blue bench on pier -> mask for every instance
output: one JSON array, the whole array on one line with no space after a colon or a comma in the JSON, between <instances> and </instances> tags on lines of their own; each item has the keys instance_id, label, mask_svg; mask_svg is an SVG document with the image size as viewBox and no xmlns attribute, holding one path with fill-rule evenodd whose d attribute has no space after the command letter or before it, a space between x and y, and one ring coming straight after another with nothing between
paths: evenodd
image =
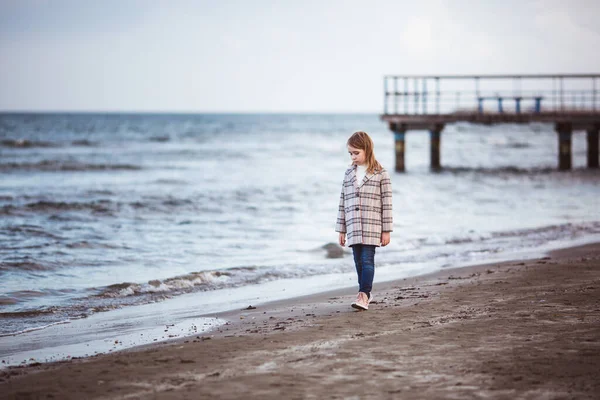
<instances>
[{"instance_id":1,"label":"blue bench on pier","mask_svg":"<svg viewBox=\"0 0 600 400\"><path fill-rule=\"evenodd\" d=\"M521 102L523 99L528 100L534 100L535 102L534 113L540 113L541 109L541 102L543 98L542 96L516 96L512 97L492 96L486 96L484 97L478 97L478 110L481 114L483 111L483 104L484 100L498 100L498 112L503 114L503 100L509 99L513 99L515 102L515 109L517 114L521 114Z\"/></svg>"}]
</instances>

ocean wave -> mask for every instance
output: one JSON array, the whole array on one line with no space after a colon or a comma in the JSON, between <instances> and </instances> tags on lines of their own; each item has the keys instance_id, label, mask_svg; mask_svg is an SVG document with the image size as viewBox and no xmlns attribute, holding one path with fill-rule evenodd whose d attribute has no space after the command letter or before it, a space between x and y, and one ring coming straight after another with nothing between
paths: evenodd
<instances>
[{"instance_id":1,"label":"ocean wave","mask_svg":"<svg viewBox=\"0 0 600 400\"><path fill-rule=\"evenodd\" d=\"M30 331L43 329L54 325L67 323L72 320L85 318L97 312L103 312L118 309L119 305L100 305L95 307L91 307L85 304L74 304L66 306L53 306L37 309L29 309L6 312L0 312L0 337L5 336L10 336L25 333Z\"/></svg>"},{"instance_id":2,"label":"ocean wave","mask_svg":"<svg viewBox=\"0 0 600 400\"><path fill-rule=\"evenodd\" d=\"M23 311L7 312L0 312L0 318L28 318L37 317L49 314L55 314L59 307L52 307L47 309L27 310Z\"/></svg>"},{"instance_id":3,"label":"ocean wave","mask_svg":"<svg viewBox=\"0 0 600 400\"><path fill-rule=\"evenodd\" d=\"M12 297L4 295L0 295L0 306L13 305L14 305L20 302L16 299Z\"/></svg>"},{"instance_id":4,"label":"ocean wave","mask_svg":"<svg viewBox=\"0 0 600 400\"><path fill-rule=\"evenodd\" d=\"M7 226L3 228L10 236L19 235L25 235L28 237L38 237L54 239L61 239L61 237L46 230L42 226L23 224L17 225ZM6 215L11 213L9 212L3 213L4 209L8 210L12 207L8 206L3 206L5 207L0 208L0 215L4 214Z\"/></svg>"},{"instance_id":5,"label":"ocean wave","mask_svg":"<svg viewBox=\"0 0 600 400\"><path fill-rule=\"evenodd\" d=\"M505 147L509 148L518 149L533 147L531 144L524 142L510 142L512 143L507 143Z\"/></svg>"},{"instance_id":6,"label":"ocean wave","mask_svg":"<svg viewBox=\"0 0 600 400\"><path fill-rule=\"evenodd\" d=\"M91 141L86 139L73 140L67 143L61 143L44 141L25 139L13 139L10 138L6 139L0 140L0 146L4 147L13 148L47 148L62 147L70 145L73 146L92 147L98 145L98 142Z\"/></svg>"},{"instance_id":7,"label":"ocean wave","mask_svg":"<svg viewBox=\"0 0 600 400\"><path fill-rule=\"evenodd\" d=\"M16 270L21 271L48 271L56 269L56 265L52 265L44 264L38 262L28 261L20 261L8 262L2 261L0 264L0 271L12 271Z\"/></svg>"},{"instance_id":8,"label":"ocean wave","mask_svg":"<svg viewBox=\"0 0 600 400\"><path fill-rule=\"evenodd\" d=\"M497 238L508 237L537 238L547 240L560 239L577 235L591 235L600 233L600 221L592 221L587 223L572 224L570 223L566 224L554 225L528 229L510 230L508 231L494 232L493 237Z\"/></svg>"},{"instance_id":9,"label":"ocean wave","mask_svg":"<svg viewBox=\"0 0 600 400\"><path fill-rule=\"evenodd\" d=\"M556 168L523 168L508 166L502 167L443 167L441 171L455 174L470 173L489 175L529 175L550 174L556 172Z\"/></svg>"},{"instance_id":10,"label":"ocean wave","mask_svg":"<svg viewBox=\"0 0 600 400\"><path fill-rule=\"evenodd\" d=\"M86 139L82 139L84 140L75 140L71 142L71 145L76 146L89 147L93 147L98 146L98 142L91 141Z\"/></svg>"},{"instance_id":11,"label":"ocean wave","mask_svg":"<svg viewBox=\"0 0 600 400\"><path fill-rule=\"evenodd\" d=\"M178 179L158 179L152 182L158 184L173 185L184 185L189 183L189 182L184 180Z\"/></svg>"},{"instance_id":12,"label":"ocean wave","mask_svg":"<svg viewBox=\"0 0 600 400\"><path fill-rule=\"evenodd\" d=\"M7 333L4 333L0 332L0 337L13 336L19 335L27 333L45 329L56 325L68 324L71 323L71 320L59 320L59 321L39 326L32 327L24 329L19 331Z\"/></svg>"},{"instance_id":13,"label":"ocean wave","mask_svg":"<svg viewBox=\"0 0 600 400\"><path fill-rule=\"evenodd\" d=\"M116 194L116 193L112 191L105 189L94 189L86 191L88 192L85 193L88 195L96 196L94 195L113 196Z\"/></svg>"},{"instance_id":14,"label":"ocean wave","mask_svg":"<svg viewBox=\"0 0 600 400\"><path fill-rule=\"evenodd\" d=\"M148 140L154 142L166 142L170 141L170 137L168 136L153 136L148 139Z\"/></svg>"},{"instance_id":15,"label":"ocean wave","mask_svg":"<svg viewBox=\"0 0 600 400\"><path fill-rule=\"evenodd\" d=\"M70 296L76 291L73 289L42 289L38 290L21 290L0 294L0 305L10 306L15 305L21 305L17 308L13 308L9 312L6 308L3 312L0 312L0 317L10 318L23 317L35 317L41 315L53 314L61 310L59 306L53 305L52 306L48 305L33 309L23 309L23 304L25 304L33 299L39 299L57 296Z\"/></svg>"},{"instance_id":16,"label":"ocean wave","mask_svg":"<svg viewBox=\"0 0 600 400\"><path fill-rule=\"evenodd\" d=\"M474 235L476 236L453 236L452 238L444 240L444 244L460 244L471 243L485 239L485 238L479 235Z\"/></svg>"},{"instance_id":17,"label":"ocean wave","mask_svg":"<svg viewBox=\"0 0 600 400\"><path fill-rule=\"evenodd\" d=\"M507 179L514 177L547 177L558 180L565 179L579 179L585 181L596 181L600 179L600 175L597 170L587 168L583 167L579 168L574 168L567 171L560 171L555 167L541 167L523 168L510 166L492 167L451 167L446 166L441 168L440 173L448 173L458 175L469 174L478 175L499 177Z\"/></svg>"},{"instance_id":18,"label":"ocean wave","mask_svg":"<svg viewBox=\"0 0 600 400\"><path fill-rule=\"evenodd\" d=\"M164 294L180 294L195 291L206 291L256 284L272 280L296 278L329 273L341 272L349 266L337 267L308 266L300 270L294 265L281 265L276 267L259 267L255 266L245 267L239 267L217 270L211 270L195 272L162 280L152 280L145 283L137 283L125 282L111 285L100 289L94 297L115 298L137 296L159 293Z\"/></svg>"},{"instance_id":19,"label":"ocean wave","mask_svg":"<svg viewBox=\"0 0 600 400\"><path fill-rule=\"evenodd\" d=\"M0 210L0 214L10 214L20 210L36 212L79 211L92 211L93 213L106 214L110 213L114 211L114 204L109 200L104 200L88 202L62 202L40 200L36 202L28 203L22 206L5 205Z\"/></svg>"},{"instance_id":20,"label":"ocean wave","mask_svg":"<svg viewBox=\"0 0 600 400\"><path fill-rule=\"evenodd\" d=\"M67 248L76 249L84 249L82 248L89 249L120 249L127 248L124 246L118 246L105 243L91 242L85 240L81 241L73 242L65 245Z\"/></svg>"},{"instance_id":21,"label":"ocean wave","mask_svg":"<svg viewBox=\"0 0 600 400\"><path fill-rule=\"evenodd\" d=\"M0 141L0 145L4 147L16 148L20 148L51 147L57 147L58 145L49 142L24 139L4 139Z\"/></svg>"},{"instance_id":22,"label":"ocean wave","mask_svg":"<svg viewBox=\"0 0 600 400\"><path fill-rule=\"evenodd\" d=\"M16 163L18 162L4 163L0 163L0 171L4 172L21 171L92 171L115 170L141 170L143 167L129 164L98 164L86 163L75 161L46 160L33 163L28 162Z\"/></svg>"},{"instance_id":23,"label":"ocean wave","mask_svg":"<svg viewBox=\"0 0 600 400\"><path fill-rule=\"evenodd\" d=\"M572 223L546 226L534 228L499 231L487 233L471 232L460 235L454 235L450 237L437 237L433 236L421 240L422 244L433 245L459 245L473 243L480 243L488 241L493 241L499 238L520 238L530 240L537 240L546 241L550 240L570 238L575 236L600 234L600 221L591 221L589 222L576 224Z\"/></svg>"},{"instance_id":24,"label":"ocean wave","mask_svg":"<svg viewBox=\"0 0 600 400\"><path fill-rule=\"evenodd\" d=\"M45 291L39 290L21 290L0 295L0 305L12 305L17 304L29 299L43 297L49 295L50 293ZM33 316L41 314L46 314L54 312L52 309L41 309L37 310L30 310L21 312L17 312L17 314L4 312L0 314L4 316L12 316L16 315L25 316Z\"/></svg>"},{"instance_id":25,"label":"ocean wave","mask_svg":"<svg viewBox=\"0 0 600 400\"><path fill-rule=\"evenodd\" d=\"M153 293L176 293L187 292L199 287L203 287L207 290L221 288L227 286L227 282L231 280L236 271L251 271L256 270L253 268L245 269L236 268L222 271L218 270L196 272L163 280L152 280L142 284L126 282L111 285L104 288L95 297L113 298L143 295ZM237 279L239 284L245 279Z\"/></svg>"},{"instance_id":26,"label":"ocean wave","mask_svg":"<svg viewBox=\"0 0 600 400\"><path fill-rule=\"evenodd\" d=\"M113 217L122 212L135 211L137 218L141 217L139 210L149 214L158 213L171 213L175 211L187 210L199 213L223 214L224 210L218 206L206 207L207 198L200 195L190 198L181 198L170 196L146 196L138 200L123 202L100 198L88 201L67 201L45 200L30 201L23 203L19 200L28 200L26 196L11 200L13 204L6 204L0 207L0 215L13 216L21 216L33 213L56 213L49 218L53 220L63 221L78 220L82 214L74 215L75 212L97 216L106 216ZM37 236L47 235L41 227L32 227L16 226L10 228L13 233L31 234ZM104 192L93 193L103 195Z\"/></svg>"}]
</instances>

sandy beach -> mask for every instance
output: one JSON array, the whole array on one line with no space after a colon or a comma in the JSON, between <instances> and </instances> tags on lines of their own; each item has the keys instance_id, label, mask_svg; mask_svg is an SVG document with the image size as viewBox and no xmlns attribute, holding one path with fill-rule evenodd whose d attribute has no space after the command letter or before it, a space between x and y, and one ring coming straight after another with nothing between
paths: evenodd
<instances>
[{"instance_id":1,"label":"sandy beach","mask_svg":"<svg viewBox=\"0 0 600 400\"><path fill-rule=\"evenodd\" d=\"M365 313L349 308L354 292L345 290L268 304L218 315L228 320L228 324L208 334L84 359L6 369L0 372L0 399L82 399L315 398L472 398L567 399L600 397L600 243L552 252L542 259L500 263L444 270L434 274L376 285L375 301Z\"/></svg>"}]
</instances>

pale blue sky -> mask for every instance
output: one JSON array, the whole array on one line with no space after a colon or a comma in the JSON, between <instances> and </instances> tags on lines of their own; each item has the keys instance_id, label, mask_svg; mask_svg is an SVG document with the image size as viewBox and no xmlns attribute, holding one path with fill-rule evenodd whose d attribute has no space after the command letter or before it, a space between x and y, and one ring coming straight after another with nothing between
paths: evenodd
<instances>
[{"instance_id":1,"label":"pale blue sky","mask_svg":"<svg viewBox=\"0 0 600 400\"><path fill-rule=\"evenodd\" d=\"M208 1L174 0L0 0L0 110L242 112L382 112L382 78L384 74L529 73L600 72L600 2L593 0L504 0L339 1L233 0Z\"/></svg>"}]
</instances>

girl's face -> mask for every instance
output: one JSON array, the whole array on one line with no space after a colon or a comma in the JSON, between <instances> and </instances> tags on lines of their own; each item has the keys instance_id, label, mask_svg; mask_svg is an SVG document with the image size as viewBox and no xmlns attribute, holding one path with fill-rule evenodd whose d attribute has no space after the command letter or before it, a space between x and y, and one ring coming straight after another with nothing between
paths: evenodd
<instances>
[{"instance_id":1,"label":"girl's face","mask_svg":"<svg viewBox=\"0 0 600 400\"><path fill-rule=\"evenodd\" d=\"M362 165L365 163L366 159L365 152L364 150L355 148L349 145L348 146L348 150L354 165Z\"/></svg>"}]
</instances>

